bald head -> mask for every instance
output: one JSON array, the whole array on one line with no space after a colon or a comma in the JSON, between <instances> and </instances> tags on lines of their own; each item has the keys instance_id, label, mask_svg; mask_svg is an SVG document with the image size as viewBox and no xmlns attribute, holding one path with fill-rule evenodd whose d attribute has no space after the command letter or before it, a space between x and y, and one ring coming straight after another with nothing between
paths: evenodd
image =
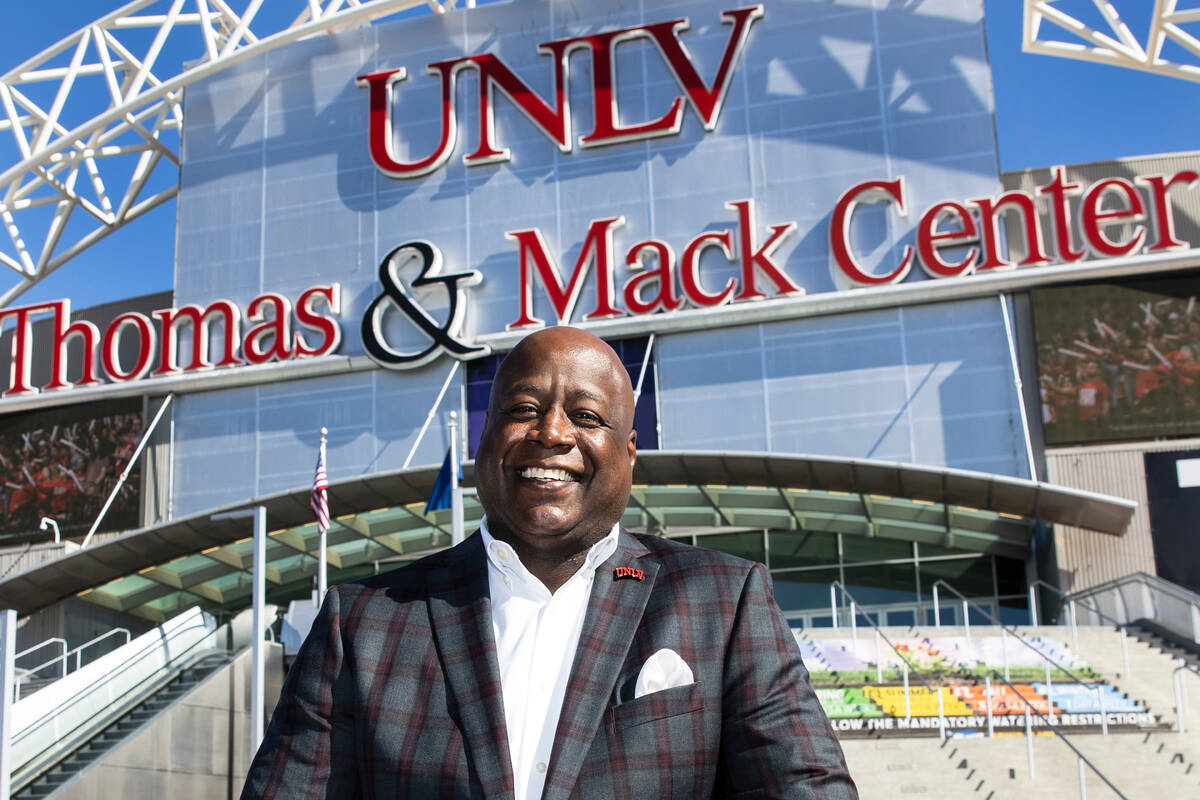
<instances>
[{"instance_id":1,"label":"bald head","mask_svg":"<svg viewBox=\"0 0 1200 800\"><path fill-rule=\"evenodd\" d=\"M586 332L565 326L539 330L522 340L502 363L492 385L488 414L476 460L478 491L492 535L513 545L525 565L553 590L558 576L571 574L570 566L581 559L591 545L608 533L620 518L628 501L635 458L634 406L633 391L627 371L609 344Z\"/></svg>"},{"instance_id":2,"label":"bald head","mask_svg":"<svg viewBox=\"0 0 1200 800\"><path fill-rule=\"evenodd\" d=\"M569 354L578 361L581 367L587 367L592 377L611 376L619 388L618 397L612 398L627 414L627 419L632 430L634 406L633 388L629 375L618 355L608 343L586 331L572 327L560 326L541 329L532 333L520 341L501 363L493 383L489 403L489 413L494 407L497 389L505 384L503 380L511 373L525 371L527 363L543 360L550 354Z\"/></svg>"}]
</instances>

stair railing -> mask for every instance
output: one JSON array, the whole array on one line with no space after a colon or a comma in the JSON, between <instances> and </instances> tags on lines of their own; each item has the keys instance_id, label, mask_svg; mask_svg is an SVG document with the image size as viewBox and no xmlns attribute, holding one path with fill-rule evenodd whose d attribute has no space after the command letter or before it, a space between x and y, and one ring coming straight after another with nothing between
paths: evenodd
<instances>
[{"instance_id":1,"label":"stair railing","mask_svg":"<svg viewBox=\"0 0 1200 800\"><path fill-rule=\"evenodd\" d=\"M219 648L225 637L217 635L217 626L209 627L200 617L177 629L181 632L196 631L178 652L166 654L171 647L165 639L145 643L143 652L130 654L116 671L107 671L87 684L75 687L73 693L53 707L45 710L34 724L13 733L12 746L21 747L23 741L41 735L47 742L13 764L12 790L19 790L135 706L139 697L147 696L166 685L173 677L204 652ZM141 659L156 659L159 653L164 653L165 663L148 670L148 674L122 689L118 702L110 702L106 691L110 680L127 670L136 669ZM95 707L95 712L59 731L56 719L60 711L77 702L83 702ZM42 695L40 691L21 702L38 702ZM76 680L75 672L63 680Z\"/></svg>"},{"instance_id":2,"label":"stair railing","mask_svg":"<svg viewBox=\"0 0 1200 800\"><path fill-rule=\"evenodd\" d=\"M31 669L17 668L17 672L21 674L18 680L23 680L57 661L61 661L61 677L65 676L67 671L66 658L68 645L65 639L60 637L51 637L14 655L14 661L45 647L57 644L62 650L61 656ZM19 698L20 687L19 683L16 689Z\"/></svg>"},{"instance_id":3,"label":"stair railing","mask_svg":"<svg viewBox=\"0 0 1200 800\"><path fill-rule=\"evenodd\" d=\"M1067 606L1075 646L1078 650L1078 643L1076 606L1077 602L1102 621L1112 625L1120 632L1124 674L1127 678L1131 675L1127 639L1127 626L1134 623L1129 619L1128 608L1119 589L1130 584L1148 585L1145 579L1154 577L1144 573L1135 573L1120 579L1080 592L1068 594L1039 579L1033 583L1056 593ZM1186 700L1186 689L1183 682L1185 672L1192 672L1200 677L1200 668L1181 659L1180 665L1172 673L1177 732L1185 734ZM1097 591L1112 591L1125 621L1120 621L1106 614L1090 601ZM1180 591L1173 593L1173 598L1190 605L1193 609L1190 615L1194 618L1200 615L1196 611L1200 606L1189 596L1189 592L1162 580L1168 586ZM1153 600L1148 597L1144 601L1153 606ZM1031 598L1033 589L1031 584Z\"/></svg>"},{"instance_id":4,"label":"stair railing","mask_svg":"<svg viewBox=\"0 0 1200 800\"><path fill-rule=\"evenodd\" d=\"M1096 765L1081 752L1065 733L1046 715L1041 712L1000 672L991 667L985 683L985 698L987 717L987 731L989 738L994 736L992 721L991 678L995 677L1009 688L1012 694L1019 698L1024 706L1026 747L1027 751L1028 773L1031 779L1035 777L1032 724L1034 715L1077 756L1079 779L1080 800L1086 800L1085 769L1089 769L1122 800L1129 800ZM877 644L876 670L879 678L878 642L881 638L899 656L904 667L906 706L906 714L908 710L908 669L911 662L887 637L870 615L864 615L868 623L874 630ZM911 665L914 674L938 699L940 738L945 739L945 720L942 693L934 690L915 665ZM846 598L850 606L852 627L856 632L855 610L859 605L850 592L837 580L831 583L831 597L836 598L838 591ZM840 604L835 603L833 609L834 627L836 627ZM1049 711L1053 709L1052 701L1048 697ZM951 591L958 594L950 585L944 584Z\"/></svg>"},{"instance_id":5,"label":"stair railing","mask_svg":"<svg viewBox=\"0 0 1200 800\"><path fill-rule=\"evenodd\" d=\"M1071 629L1073 646L1078 650L1078 632L1076 606L1077 602L1102 621L1113 626L1121 634L1121 642L1123 665L1123 673L1126 677L1130 676L1130 666L1128 650L1126 625L1127 621L1120 621L1103 612L1095 605L1089 602L1087 598L1082 598L1070 595L1043 580L1037 579L1030 584L1031 597L1034 589L1039 586L1048 590L1059 596L1061 604L1066 604Z\"/></svg>"},{"instance_id":6,"label":"stair railing","mask_svg":"<svg viewBox=\"0 0 1200 800\"><path fill-rule=\"evenodd\" d=\"M1005 635L1011 635L1033 652L1041 659L1044 665L1047 688L1047 700L1053 707L1051 666L1055 667L1077 684L1097 693L1097 699L1100 710L1101 728L1102 735L1108 736L1107 712L1105 708L1103 686L1096 682L1090 684L1074 674L1071 670L1054 659L1017 632L1015 628L1010 628L976 602L971 600L945 581L940 579L934 582L935 626L939 627L940 615L937 610L938 606L938 588L944 588L959 598L963 605L965 622L968 618L968 610L973 607L992 624L1000 628L1004 663L1004 677L1007 682L1009 676ZM969 626L965 635L969 640Z\"/></svg>"},{"instance_id":7,"label":"stair railing","mask_svg":"<svg viewBox=\"0 0 1200 800\"><path fill-rule=\"evenodd\" d=\"M1131 622L1139 617L1150 619L1175 634L1200 644L1200 595L1156 576L1143 572L1136 572L1108 582L1069 594L1068 598L1076 600L1091 599L1098 601L1111 593L1114 606L1125 622ZM1139 590L1127 597L1123 590L1134 586ZM1131 605L1140 607L1140 614L1130 608Z\"/></svg>"},{"instance_id":8,"label":"stair railing","mask_svg":"<svg viewBox=\"0 0 1200 800\"><path fill-rule=\"evenodd\" d=\"M68 671L68 665L71 656L75 656L75 670L78 671L82 666L82 655L85 650L97 644L114 636L124 635L124 644L128 644L131 639L131 632L127 629L122 627L113 629L90 640L70 650L64 650L67 642L63 641L64 653L29 670L28 674L35 673L58 662L62 664L60 677L65 677ZM21 687L17 686L18 700L20 693Z\"/></svg>"},{"instance_id":9,"label":"stair railing","mask_svg":"<svg viewBox=\"0 0 1200 800\"><path fill-rule=\"evenodd\" d=\"M882 683L882 660L879 645L880 641L886 643L899 659L901 664L905 703L905 718L911 720L911 701L909 685L910 670L930 692L938 698L939 738L944 740L946 736L946 725L942 693L933 687L904 653L899 650L868 614L865 618L874 630L876 647L876 675L877 683ZM833 581L830 585L831 596L834 600L833 616L835 629L837 625L839 605L836 599L839 592L849 602L851 626L854 632L854 638L857 639L856 611L858 604L853 596L840 581Z\"/></svg>"}]
</instances>

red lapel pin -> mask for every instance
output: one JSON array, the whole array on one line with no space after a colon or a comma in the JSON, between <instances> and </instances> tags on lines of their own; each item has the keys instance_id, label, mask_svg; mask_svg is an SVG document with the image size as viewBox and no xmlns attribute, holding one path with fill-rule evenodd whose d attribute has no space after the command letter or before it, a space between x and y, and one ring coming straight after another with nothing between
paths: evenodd
<instances>
[{"instance_id":1,"label":"red lapel pin","mask_svg":"<svg viewBox=\"0 0 1200 800\"><path fill-rule=\"evenodd\" d=\"M638 581L644 580L645 575L644 570L630 567L618 567L614 569L614 581L624 579L632 579Z\"/></svg>"}]
</instances>

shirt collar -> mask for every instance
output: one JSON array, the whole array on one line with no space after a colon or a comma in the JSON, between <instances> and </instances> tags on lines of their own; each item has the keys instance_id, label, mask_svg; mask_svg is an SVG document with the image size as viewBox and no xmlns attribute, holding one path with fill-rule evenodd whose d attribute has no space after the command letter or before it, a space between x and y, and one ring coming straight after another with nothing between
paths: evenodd
<instances>
[{"instance_id":1,"label":"shirt collar","mask_svg":"<svg viewBox=\"0 0 1200 800\"><path fill-rule=\"evenodd\" d=\"M514 549L507 543L497 539L489 532L486 515L480 522L480 533L490 565L503 574L540 583L527 569L520 560ZM620 525L616 523L605 537L595 543L589 550L584 562L574 575L593 570L609 558L617 550Z\"/></svg>"}]
</instances>

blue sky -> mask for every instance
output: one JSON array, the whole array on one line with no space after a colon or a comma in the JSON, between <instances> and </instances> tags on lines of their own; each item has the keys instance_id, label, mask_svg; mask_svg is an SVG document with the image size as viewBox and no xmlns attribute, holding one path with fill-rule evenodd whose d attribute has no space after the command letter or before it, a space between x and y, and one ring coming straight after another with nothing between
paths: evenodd
<instances>
[{"instance_id":1,"label":"blue sky","mask_svg":"<svg viewBox=\"0 0 1200 800\"><path fill-rule=\"evenodd\" d=\"M1021 53L1022 0L984 0L989 52L996 106L996 125L1002 169L1008 170L1062 163L1076 163L1200 148L1200 84L1116 67ZM77 308L171 288L173 276L175 204L171 201L94 246L22 296L18 304L69 296ZM0 70L6 72L120 4L93 0L58 0L52 3L9 3L0 30ZM1092 3L1066 0L1059 4L1074 13L1088 14ZM1144 0L1116 3L1122 10L1150 7ZM296 1L267 0L266 9L274 4L291 10L301 4ZM1 289L12 285L6 274Z\"/></svg>"}]
</instances>

